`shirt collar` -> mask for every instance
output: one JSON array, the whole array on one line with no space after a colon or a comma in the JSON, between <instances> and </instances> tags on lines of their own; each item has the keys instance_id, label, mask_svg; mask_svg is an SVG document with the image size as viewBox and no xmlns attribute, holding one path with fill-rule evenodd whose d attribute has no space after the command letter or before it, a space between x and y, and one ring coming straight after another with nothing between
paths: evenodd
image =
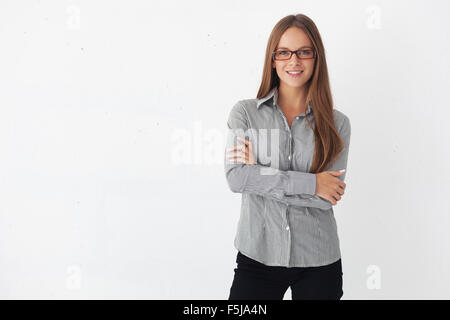
<instances>
[{"instance_id":1,"label":"shirt collar","mask_svg":"<svg viewBox=\"0 0 450 320\"><path fill-rule=\"evenodd\" d=\"M257 107L259 110L259 108L264 102L269 101L272 97L272 103L271 105L275 106L277 98L278 98L278 92L277 87L273 87L270 91L265 97L258 99L257 103Z\"/></svg>"},{"instance_id":2,"label":"shirt collar","mask_svg":"<svg viewBox=\"0 0 450 320\"><path fill-rule=\"evenodd\" d=\"M271 106L276 106L277 101L278 97L278 89L275 85L266 96L260 99L257 99L257 109L259 109L261 105L265 103L267 101L269 101ZM308 114L312 112L311 105L311 103L309 103L307 107L306 114Z\"/></svg>"}]
</instances>

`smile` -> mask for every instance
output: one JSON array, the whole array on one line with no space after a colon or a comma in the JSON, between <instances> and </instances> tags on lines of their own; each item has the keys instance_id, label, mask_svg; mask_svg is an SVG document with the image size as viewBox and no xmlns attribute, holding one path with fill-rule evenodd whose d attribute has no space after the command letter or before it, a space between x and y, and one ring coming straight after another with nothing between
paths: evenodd
<instances>
[{"instance_id":1,"label":"smile","mask_svg":"<svg viewBox=\"0 0 450 320\"><path fill-rule=\"evenodd\" d=\"M288 75L294 78L296 78L300 76L303 72L304 71L294 71L296 72L292 71L293 72L286 71Z\"/></svg>"}]
</instances>

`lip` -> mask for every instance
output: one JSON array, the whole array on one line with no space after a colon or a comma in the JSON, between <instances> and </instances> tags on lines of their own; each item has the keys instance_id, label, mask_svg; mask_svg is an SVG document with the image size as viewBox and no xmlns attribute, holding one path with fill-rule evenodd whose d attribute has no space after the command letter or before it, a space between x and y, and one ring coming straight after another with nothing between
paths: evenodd
<instances>
[{"instance_id":1,"label":"lip","mask_svg":"<svg viewBox=\"0 0 450 320\"><path fill-rule=\"evenodd\" d=\"M304 72L303 70L288 70L290 71L286 71L286 72L290 77L297 78L301 76ZM297 71L301 71L300 74L294 75L292 74L287 73L289 72L299 72Z\"/></svg>"}]
</instances>

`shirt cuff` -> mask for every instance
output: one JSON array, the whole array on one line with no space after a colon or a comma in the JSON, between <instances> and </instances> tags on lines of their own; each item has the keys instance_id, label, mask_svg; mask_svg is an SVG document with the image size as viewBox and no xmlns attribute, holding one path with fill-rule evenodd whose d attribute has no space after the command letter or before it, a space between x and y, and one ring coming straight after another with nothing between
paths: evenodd
<instances>
[{"instance_id":1,"label":"shirt cuff","mask_svg":"<svg viewBox=\"0 0 450 320\"><path fill-rule=\"evenodd\" d=\"M306 194L315 195L316 189L316 175L312 173L307 173L295 171L288 171L288 180L287 195Z\"/></svg>"}]
</instances>

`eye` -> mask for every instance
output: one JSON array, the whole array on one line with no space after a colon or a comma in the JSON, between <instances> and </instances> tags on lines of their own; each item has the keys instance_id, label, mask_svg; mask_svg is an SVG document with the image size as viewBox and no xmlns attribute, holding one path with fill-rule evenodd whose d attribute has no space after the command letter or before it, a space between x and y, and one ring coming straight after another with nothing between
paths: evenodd
<instances>
[{"instance_id":1,"label":"eye","mask_svg":"<svg viewBox=\"0 0 450 320\"><path fill-rule=\"evenodd\" d=\"M289 52L287 51L279 51L279 54L284 55L285 55Z\"/></svg>"}]
</instances>

